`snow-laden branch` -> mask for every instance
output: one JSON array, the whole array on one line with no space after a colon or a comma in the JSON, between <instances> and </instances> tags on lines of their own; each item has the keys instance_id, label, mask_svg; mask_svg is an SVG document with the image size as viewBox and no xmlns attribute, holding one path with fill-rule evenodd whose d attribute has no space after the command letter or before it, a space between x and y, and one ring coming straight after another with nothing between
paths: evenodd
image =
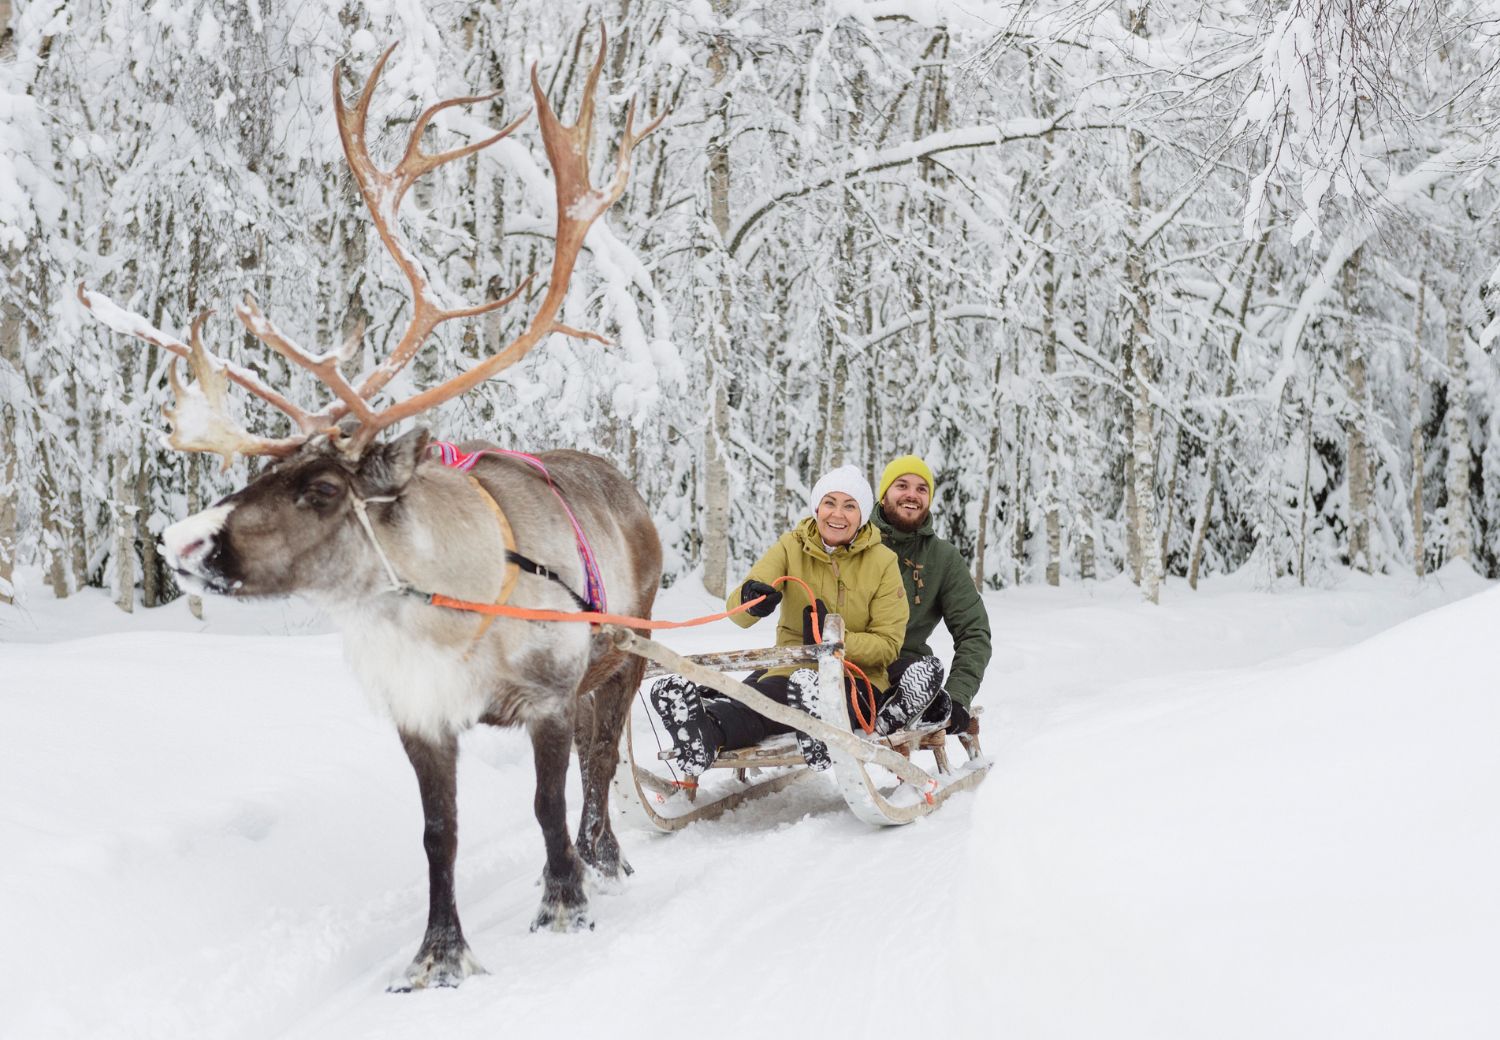
<instances>
[{"instance_id":1,"label":"snow-laden branch","mask_svg":"<svg viewBox=\"0 0 1500 1040\"><path fill-rule=\"evenodd\" d=\"M1296 309L1283 330L1279 362L1266 386L1264 399L1273 403L1279 402L1295 368L1295 355L1306 327L1318 307L1327 296L1344 265L1377 229L1381 217L1398 212L1414 196L1419 196L1435 183L1463 168L1464 164L1481 156L1485 150L1476 142L1465 142L1453 146L1425 160L1403 175L1392 180L1388 188L1371 208L1352 213L1349 223L1332 245L1323 263L1301 292Z\"/></svg>"},{"instance_id":2,"label":"snow-laden branch","mask_svg":"<svg viewBox=\"0 0 1500 1040\"><path fill-rule=\"evenodd\" d=\"M1213 167L1211 163L1205 162L1178 194L1148 220L1144 222L1136 234L1127 236L1137 249L1143 249L1172 222L1189 201L1198 196Z\"/></svg>"},{"instance_id":3,"label":"snow-laden branch","mask_svg":"<svg viewBox=\"0 0 1500 1040\"><path fill-rule=\"evenodd\" d=\"M731 255L736 254L750 231L767 215L782 203L834 185L856 181L883 170L920 161L950 151L998 146L1021 140L1034 140L1051 132L1118 128L1116 123L1066 123L1071 112L1063 112L1049 119L1029 117L1010 120L991 126L971 127L937 133L825 168L808 178L802 178L775 188L749 206L747 214L729 231L727 248Z\"/></svg>"},{"instance_id":4,"label":"snow-laden branch","mask_svg":"<svg viewBox=\"0 0 1500 1040\"><path fill-rule=\"evenodd\" d=\"M940 322L970 319L999 321L1004 319L1004 312L998 308L982 305L961 305L943 309L935 314L931 309L914 310L852 343L850 349L850 354L859 354L885 340L935 319Z\"/></svg>"}]
</instances>

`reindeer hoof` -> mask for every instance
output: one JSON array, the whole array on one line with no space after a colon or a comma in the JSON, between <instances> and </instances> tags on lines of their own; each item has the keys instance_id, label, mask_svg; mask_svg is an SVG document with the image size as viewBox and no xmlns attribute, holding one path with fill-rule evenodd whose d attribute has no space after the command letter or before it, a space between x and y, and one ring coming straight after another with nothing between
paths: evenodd
<instances>
[{"instance_id":1,"label":"reindeer hoof","mask_svg":"<svg viewBox=\"0 0 1500 1040\"><path fill-rule=\"evenodd\" d=\"M565 905L555 905L543 902L530 928L533 933L544 929L559 932L593 931L594 924L587 904L569 906Z\"/></svg>"},{"instance_id":2,"label":"reindeer hoof","mask_svg":"<svg viewBox=\"0 0 1500 1040\"><path fill-rule=\"evenodd\" d=\"M614 894L624 890L626 877L633 872L626 864L623 869L613 874L607 874L598 868L588 864L585 868L591 892Z\"/></svg>"},{"instance_id":3,"label":"reindeer hoof","mask_svg":"<svg viewBox=\"0 0 1500 1040\"><path fill-rule=\"evenodd\" d=\"M386 990L392 993L402 993L433 987L458 987L468 976L488 974L466 945L439 950L423 948L407 969L402 979L392 983Z\"/></svg>"},{"instance_id":4,"label":"reindeer hoof","mask_svg":"<svg viewBox=\"0 0 1500 1040\"><path fill-rule=\"evenodd\" d=\"M633 874L634 870L624 856L617 840L611 834L592 842L581 838L577 847L578 854L589 872L591 880L619 881Z\"/></svg>"}]
</instances>

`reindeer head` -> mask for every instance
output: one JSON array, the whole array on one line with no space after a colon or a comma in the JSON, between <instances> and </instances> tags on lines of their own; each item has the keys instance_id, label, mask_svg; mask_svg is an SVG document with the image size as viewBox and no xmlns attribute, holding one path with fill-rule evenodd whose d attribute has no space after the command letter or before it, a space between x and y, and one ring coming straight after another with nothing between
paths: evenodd
<instances>
[{"instance_id":1,"label":"reindeer head","mask_svg":"<svg viewBox=\"0 0 1500 1040\"><path fill-rule=\"evenodd\" d=\"M309 439L292 457L274 463L249 485L208 509L169 526L161 536L166 559L184 585L194 590L241 597L283 596L298 592L329 599L357 599L379 590L387 580L379 556L356 511L362 508L374 513L386 530L410 521L409 511L401 508L402 497L426 451L428 431L419 428L389 443L373 445L355 457L342 450L338 439L322 436Z\"/></svg>"},{"instance_id":2,"label":"reindeer head","mask_svg":"<svg viewBox=\"0 0 1500 1040\"><path fill-rule=\"evenodd\" d=\"M362 503L373 502L383 523L399 523L401 500L424 454L426 433L412 433L381 447L374 440L382 430L443 403L517 362L552 332L609 342L557 320L586 232L624 190L635 145L661 123L661 116L639 133L634 132L634 102L629 108L614 176L602 189L590 184L588 160L595 90L606 52L602 39L574 125L562 124L546 100L533 64L530 84L556 191L556 243L548 287L524 331L514 341L460 375L405 400L376 406L377 395L409 363L441 322L490 312L517 299L533 281L530 275L507 296L472 307L443 305L419 258L410 250L397 218L401 202L417 178L445 163L464 158L509 135L529 117L529 111L490 138L434 155L422 151L421 138L434 115L445 108L489 100L494 94L454 98L435 103L418 117L401 160L390 170L381 169L370 156L365 127L371 99L394 44L379 58L352 110L344 102L337 63L333 75L334 110L346 159L380 237L408 282L412 313L407 327L392 355L354 383L338 367L354 356L362 329L337 351L315 354L304 350L266 316L250 295L234 311L255 339L318 378L333 396L322 409L309 413L260 381L252 372L214 357L200 342L206 311L195 320L188 345L80 285L78 297L104 324L188 359L198 382L184 388L171 371L177 405L166 412L174 427L168 443L179 450L217 453L228 467L235 454L270 456L279 460L245 488L163 533L168 560L183 578L210 591L239 596L271 596L300 591L365 593L383 584L376 553L357 513ZM250 436L227 412L228 383L235 383L288 415L300 432L286 439Z\"/></svg>"}]
</instances>

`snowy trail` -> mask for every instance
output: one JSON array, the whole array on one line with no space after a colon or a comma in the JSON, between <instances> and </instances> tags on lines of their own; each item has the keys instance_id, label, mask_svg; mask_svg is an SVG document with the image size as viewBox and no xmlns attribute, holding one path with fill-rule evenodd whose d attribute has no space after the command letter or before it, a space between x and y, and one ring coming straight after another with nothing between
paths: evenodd
<instances>
[{"instance_id":1,"label":"snowy trail","mask_svg":"<svg viewBox=\"0 0 1500 1040\"><path fill-rule=\"evenodd\" d=\"M518 732L479 731L464 739L458 896L468 938L490 974L453 991L385 995L419 942L427 897L415 785L391 729L362 702L333 635L268 635L318 625L286 608L220 609L208 635L183 616L116 618L86 602L33 605L25 623L0 632L0 922L0 1036L22 1038L346 1038L565 1034L762 1036L769 1030L1076 1037L1412 1035L1413 1023L1433 1022L1444 1037L1494 1036L1500 1020L1484 988L1500 968L1495 742L1500 730L1484 648L1500 614L1500 591L1454 572L1427 583L1353 577L1340 589L1263 592L1230 578L1194 594L1172 585L1161 609L1142 606L1124 584L988 595L999 648L983 689L985 747L998 764L985 785L908 828L878 830L856 822L823 778L670 837L628 820L617 825L636 876L594 897L594 933L529 935L543 848L532 816L530 747ZM766 634L724 626L669 637L684 652L759 645ZM706 597L670 590L663 616L702 613ZM650 755L649 721L636 705L637 740Z\"/></svg>"}]
</instances>

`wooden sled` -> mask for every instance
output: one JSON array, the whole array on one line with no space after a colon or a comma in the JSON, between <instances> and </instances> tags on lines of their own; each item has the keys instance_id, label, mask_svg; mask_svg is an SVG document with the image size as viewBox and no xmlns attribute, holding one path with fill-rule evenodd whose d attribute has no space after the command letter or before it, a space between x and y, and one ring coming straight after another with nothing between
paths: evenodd
<instances>
[{"instance_id":1,"label":"wooden sled","mask_svg":"<svg viewBox=\"0 0 1500 1040\"><path fill-rule=\"evenodd\" d=\"M852 732L844 706L843 621L831 613L825 622L822 645L777 648L687 657L619 625L602 626L617 647L647 658L665 672L676 674L726 695L767 717L826 741L832 762L831 774L846 803L859 819L875 825L901 825L932 813L953 793L978 786L992 765L979 749L977 721L959 738L970 759L956 771L948 770L946 734L941 726L905 730L885 738L869 738ZM748 802L782 790L811 776L790 733L752 748L722 753L711 768L736 770L739 786L701 800L696 791L674 785L637 764L628 723L614 783L620 804L636 810L660 830L673 831L700 820L711 819ZM811 716L779 703L723 673L725 669L738 671L815 661L819 679ZM920 748L934 752L936 768L930 773L911 761L911 752ZM884 790L869 770L877 764L900 782Z\"/></svg>"}]
</instances>

